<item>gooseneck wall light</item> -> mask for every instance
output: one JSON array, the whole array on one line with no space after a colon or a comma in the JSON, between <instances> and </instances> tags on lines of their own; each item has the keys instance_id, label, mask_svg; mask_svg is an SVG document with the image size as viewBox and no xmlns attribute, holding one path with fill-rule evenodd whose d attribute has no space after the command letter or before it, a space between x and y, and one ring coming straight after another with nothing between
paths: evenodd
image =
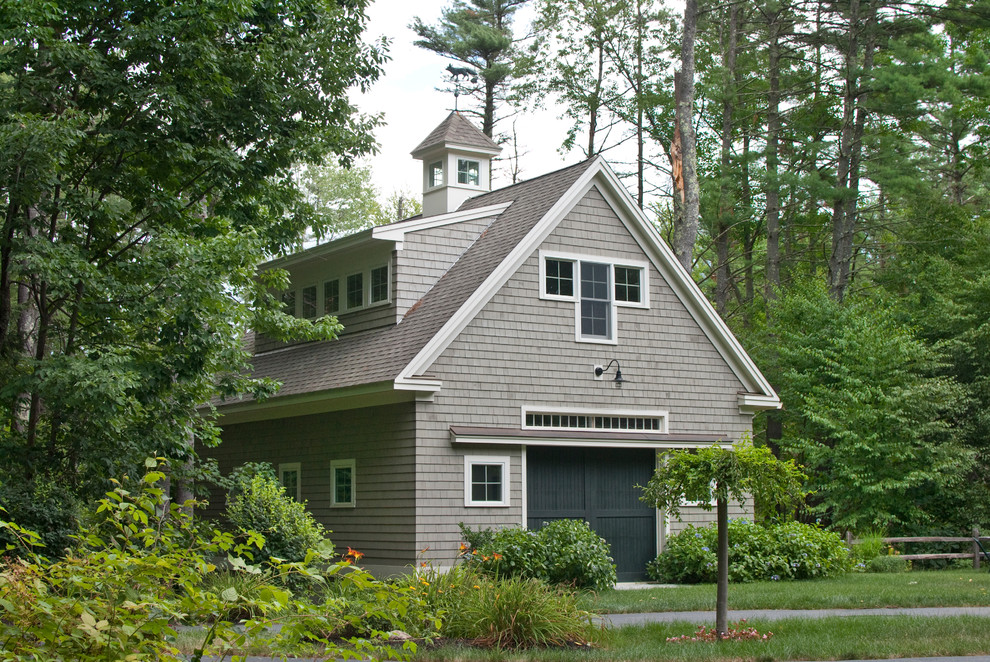
<instances>
[{"instance_id":1,"label":"gooseneck wall light","mask_svg":"<svg viewBox=\"0 0 990 662\"><path fill-rule=\"evenodd\" d=\"M617 388L627 381L623 378L619 362L617 359L613 359L605 365L596 365L594 368L594 374L597 379L602 379L605 372L607 372L614 364L615 368L615 375L613 382Z\"/></svg>"}]
</instances>

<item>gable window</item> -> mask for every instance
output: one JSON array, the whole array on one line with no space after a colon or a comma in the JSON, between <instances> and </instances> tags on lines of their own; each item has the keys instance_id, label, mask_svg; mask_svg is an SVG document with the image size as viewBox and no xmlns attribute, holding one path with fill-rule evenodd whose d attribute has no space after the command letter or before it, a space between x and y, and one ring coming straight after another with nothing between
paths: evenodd
<instances>
[{"instance_id":1,"label":"gable window","mask_svg":"<svg viewBox=\"0 0 990 662\"><path fill-rule=\"evenodd\" d=\"M302 288L302 316L307 319L315 318L317 314L317 289L316 285L313 285Z\"/></svg>"},{"instance_id":2,"label":"gable window","mask_svg":"<svg viewBox=\"0 0 990 662\"><path fill-rule=\"evenodd\" d=\"M617 266L614 268L615 278L615 301L641 303L640 269L628 267Z\"/></svg>"},{"instance_id":3,"label":"gable window","mask_svg":"<svg viewBox=\"0 0 990 662\"><path fill-rule=\"evenodd\" d=\"M363 305L364 301L363 277L363 273L358 273L347 276L346 283L346 303L348 309L359 308Z\"/></svg>"},{"instance_id":4,"label":"gable window","mask_svg":"<svg viewBox=\"0 0 990 662\"><path fill-rule=\"evenodd\" d=\"M611 339L611 304L609 280L609 265L600 263L588 262L581 262L581 337L586 338L594 338Z\"/></svg>"},{"instance_id":5,"label":"gable window","mask_svg":"<svg viewBox=\"0 0 990 662\"><path fill-rule=\"evenodd\" d=\"M301 463L286 463L278 465L278 471L279 481L288 496L297 501L301 501Z\"/></svg>"},{"instance_id":6,"label":"gable window","mask_svg":"<svg viewBox=\"0 0 990 662\"><path fill-rule=\"evenodd\" d=\"M356 464L354 459L345 459L331 461L331 507L356 507L356 478L355 474Z\"/></svg>"},{"instance_id":7,"label":"gable window","mask_svg":"<svg viewBox=\"0 0 990 662\"><path fill-rule=\"evenodd\" d=\"M505 456L494 457L484 456L465 456L465 506L509 506L509 458Z\"/></svg>"},{"instance_id":8,"label":"gable window","mask_svg":"<svg viewBox=\"0 0 990 662\"><path fill-rule=\"evenodd\" d=\"M340 282L338 278L333 280L327 281L323 284L324 300L324 314L333 314L339 312L340 300Z\"/></svg>"},{"instance_id":9,"label":"gable window","mask_svg":"<svg viewBox=\"0 0 990 662\"><path fill-rule=\"evenodd\" d=\"M429 186L430 188L441 186L444 184L444 180L443 161L437 161L429 165Z\"/></svg>"},{"instance_id":10,"label":"gable window","mask_svg":"<svg viewBox=\"0 0 990 662\"><path fill-rule=\"evenodd\" d=\"M620 307L648 308L648 263L607 257L549 253L540 250L540 299L566 301L575 303L575 340L582 342L616 344L617 316L616 309Z\"/></svg>"},{"instance_id":11,"label":"gable window","mask_svg":"<svg viewBox=\"0 0 990 662\"><path fill-rule=\"evenodd\" d=\"M476 186L479 185L480 175L480 165L479 161L464 159L458 159L458 183L472 185Z\"/></svg>"},{"instance_id":12,"label":"gable window","mask_svg":"<svg viewBox=\"0 0 990 662\"><path fill-rule=\"evenodd\" d=\"M371 303L383 302L388 300L389 280L389 271L388 266L383 266L371 270L370 279L371 280L370 287Z\"/></svg>"},{"instance_id":13,"label":"gable window","mask_svg":"<svg viewBox=\"0 0 990 662\"><path fill-rule=\"evenodd\" d=\"M574 261L547 258L546 263L545 274L545 288L546 294L553 296L572 297L574 292Z\"/></svg>"}]
</instances>

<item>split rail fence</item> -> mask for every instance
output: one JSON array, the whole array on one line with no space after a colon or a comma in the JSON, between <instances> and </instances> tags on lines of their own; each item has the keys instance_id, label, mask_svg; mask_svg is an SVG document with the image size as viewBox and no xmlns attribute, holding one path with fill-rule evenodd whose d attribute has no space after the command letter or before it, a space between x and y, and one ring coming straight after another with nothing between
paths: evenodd
<instances>
[{"instance_id":1,"label":"split rail fence","mask_svg":"<svg viewBox=\"0 0 990 662\"><path fill-rule=\"evenodd\" d=\"M963 559L972 558L974 569L979 569L981 565L981 558L990 551L990 537L986 536L981 537L979 529L974 527L971 537L888 537L882 539L885 544L914 543L971 543L971 552L947 553L899 554L898 557L907 560ZM851 549L853 545L860 543L861 539L854 539L851 532L846 532L846 543Z\"/></svg>"}]
</instances>

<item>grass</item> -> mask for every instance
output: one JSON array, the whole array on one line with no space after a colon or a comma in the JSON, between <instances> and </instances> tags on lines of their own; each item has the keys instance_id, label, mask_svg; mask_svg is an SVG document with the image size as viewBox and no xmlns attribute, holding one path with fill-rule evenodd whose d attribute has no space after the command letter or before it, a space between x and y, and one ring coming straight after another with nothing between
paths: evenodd
<instances>
[{"instance_id":1,"label":"grass","mask_svg":"<svg viewBox=\"0 0 990 662\"><path fill-rule=\"evenodd\" d=\"M990 629L985 618L973 617L921 618L917 617L860 616L814 620L751 621L745 625L757 627L761 633L772 631L773 635L768 641L748 641L668 643L666 638L693 633L696 627L685 622L621 628L605 634L605 645L590 650L560 649L529 650L516 654L451 645L422 652L414 659L465 662L479 660L590 661L607 660L674 660L688 662L769 662L783 660L883 659L892 657L990 655Z\"/></svg>"},{"instance_id":2,"label":"grass","mask_svg":"<svg viewBox=\"0 0 990 662\"><path fill-rule=\"evenodd\" d=\"M729 585L729 609L790 609L979 606L990 606L990 571L957 570L921 571L894 574L853 573L832 579L789 582L759 582ZM599 613L624 613L674 611L711 611L715 609L716 588L714 584L602 592L584 594L580 607Z\"/></svg>"}]
</instances>

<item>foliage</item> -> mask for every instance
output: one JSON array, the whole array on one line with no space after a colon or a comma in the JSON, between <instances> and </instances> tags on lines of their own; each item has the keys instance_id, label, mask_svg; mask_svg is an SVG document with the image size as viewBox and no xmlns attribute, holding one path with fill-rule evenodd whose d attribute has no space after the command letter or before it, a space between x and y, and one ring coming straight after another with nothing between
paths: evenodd
<instances>
[{"instance_id":1,"label":"foliage","mask_svg":"<svg viewBox=\"0 0 990 662\"><path fill-rule=\"evenodd\" d=\"M378 198L378 194L371 182L371 168L365 165L354 165L346 167L331 163L317 165L303 165L296 174L303 192L305 201L312 208L310 232L319 243L329 241L367 228L402 219L388 217L387 212Z\"/></svg>"},{"instance_id":2,"label":"foliage","mask_svg":"<svg viewBox=\"0 0 990 662\"><path fill-rule=\"evenodd\" d=\"M273 382L249 379L242 337L248 326L281 337L330 338L339 327L331 318L312 323L282 315L271 291L281 288L284 273L258 279L254 269L261 260L292 248L309 221L290 171L294 164L337 158L348 161L372 149L375 119L360 117L347 97L350 87L367 87L378 75L385 57L382 45L362 44L366 0L334 4L323 0L249 0L241 2L27 0L3 3L0 19L0 178L0 461L9 481L29 481L38 473L91 500L105 492L110 478L131 472L151 453L187 460L191 436L214 443L218 428L196 408L216 397L271 394Z\"/></svg>"},{"instance_id":3,"label":"foliage","mask_svg":"<svg viewBox=\"0 0 990 662\"><path fill-rule=\"evenodd\" d=\"M461 591L457 608L448 613L442 630L446 636L469 639L481 645L513 649L548 646L583 645L591 641L594 629L590 614L577 608L577 598L572 592L556 587L552 587L537 579L515 576L509 577L487 578Z\"/></svg>"},{"instance_id":4,"label":"foliage","mask_svg":"<svg viewBox=\"0 0 990 662\"><path fill-rule=\"evenodd\" d=\"M871 529L858 537L858 542L854 545L850 551L851 557L855 562L860 562L864 563L883 554L887 546L883 539L887 537L886 532L882 529Z\"/></svg>"},{"instance_id":5,"label":"foliage","mask_svg":"<svg viewBox=\"0 0 990 662\"><path fill-rule=\"evenodd\" d=\"M751 495L762 508L793 507L804 497L800 484L807 478L792 460L784 461L777 460L767 447L755 447L744 440L731 448L713 446L691 451L677 451L669 454L663 467L656 472L644 489L642 500L679 518L681 504L685 501L698 502L703 509L711 510L712 502L734 500L741 502Z\"/></svg>"},{"instance_id":6,"label":"foliage","mask_svg":"<svg viewBox=\"0 0 990 662\"><path fill-rule=\"evenodd\" d=\"M593 531L586 522L578 520L555 520L534 531L513 527L501 529L490 533L473 532L462 526L462 530L469 541L483 543L476 548L473 544L468 556L469 563L477 565L483 572L491 576L535 578L553 584L562 584L599 590L614 586L616 573L608 543Z\"/></svg>"},{"instance_id":7,"label":"foliage","mask_svg":"<svg viewBox=\"0 0 990 662\"><path fill-rule=\"evenodd\" d=\"M905 572L910 569L910 563L905 559L897 555L880 555L866 561L866 572L877 573L894 573Z\"/></svg>"},{"instance_id":8,"label":"foliage","mask_svg":"<svg viewBox=\"0 0 990 662\"><path fill-rule=\"evenodd\" d=\"M282 486L270 471L261 471L249 477L241 477L227 500L225 515L229 522L243 534L252 531L260 533L264 536L264 542L254 554L253 561L260 562L275 558L290 561L300 561L306 557L310 550L317 550L328 556L332 554L333 547L323 526L315 520L304 504L296 501L286 493Z\"/></svg>"},{"instance_id":9,"label":"foliage","mask_svg":"<svg viewBox=\"0 0 990 662\"><path fill-rule=\"evenodd\" d=\"M965 394L952 379L938 375L938 356L897 319L893 311L880 301L850 296L840 303L829 297L823 286L807 285L784 294L772 308L773 352L764 354L764 366L777 384L783 402L781 452L804 464L810 476L809 512L834 529L880 527L894 531L931 521L943 512L939 493L948 496L961 485L972 464L973 453L958 443L955 420L965 403Z\"/></svg>"},{"instance_id":10,"label":"foliage","mask_svg":"<svg viewBox=\"0 0 990 662\"><path fill-rule=\"evenodd\" d=\"M19 525L39 533L42 547L36 551L47 556L60 556L68 549L75 545L72 535L77 532L79 508L76 498L68 488L43 477L39 477L32 481L17 481L9 479L0 483L0 507L9 514L16 515ZM0 549L15 543L15 536L9 531L0 528ZM10 553L17 554L26 551L15 545Z\"/></svg>"},{"instance_id":11,"label":"foliage","mask_svg":"<svg viewBox=\"0 0 990 662\"><path fill-rule=\"evenodd\" d=\"M815 579L835 576L851 570L849 553L840 536L815 526L792 522L765 526L751 523L737 518L729 523L729 582L740 583L767 580L788 580ZM716 548L716 531L713 527L697 528L689 526L686 530L668 539L665 549L647 568L650 578L661 582L689 584L715 582L717 569Z\"/></svg>"},{"instance_id":12,"label":"foliage","mask_svg":"<svg viewBox=\"0 0 990 662\"><path fill-rule=\"evenodd\" d=\"M320 577L310 569L314 563L327 564L327 574L342 575L341 581L353 581L350 564L330 564L330 559L313 551L299 563L273 562L264 567L241 561L248 546L262 547L265 539L254 532L239 544L231 534L199 529L185 509L195 505L170 503L159 486L166 476L151 459L138 492L132 493L119 486L96 504L97 527L79 529L77 552L55 562L28 552L22 560L5 555L0 572L0 635L5 644L5 660L188 660L173 645L176 623L205 624L201 643L191 659L200 660L204 655L223 657L251 642L262 643L282 655L290 652L306 641L319 641L328 646L330 655L352 655L355 650L366 654L399 655L380 639L352 639L345 650L322 635L335 627L324 608L295 598L285 589L259 583L254 594L241 594L234 585L222 587L203 578L219 571L210 559L227 553L232 572L257 575L267 572L284 583L289 576ZM38 542L38 536L12 522L2 521L0 527L15 534L20 544L30 548ZM224 617L234 610L258 616L238 624ZM104 538L97 531L112 531Z\"/></svg>"},{"instance_id":13,"label":"foliage","mask_svg":"<svg viewBox=\"0 0 990 662\"><path fill-rule=\"evenodd\" d=\"M503 98L513 74L512 54L513 50L512 20L516 11L527 0L453 0L450 6L443 9L440 21L435 25L428 25L417 16L410 27L421 38L414 43L420 47L474 68L476 75L459 85L466 85L481 107L481 111L473 111L482 118L482 131L489 137L494 137L494 126L497 121L496 106Z\"/></svg>"}]
</instances>

